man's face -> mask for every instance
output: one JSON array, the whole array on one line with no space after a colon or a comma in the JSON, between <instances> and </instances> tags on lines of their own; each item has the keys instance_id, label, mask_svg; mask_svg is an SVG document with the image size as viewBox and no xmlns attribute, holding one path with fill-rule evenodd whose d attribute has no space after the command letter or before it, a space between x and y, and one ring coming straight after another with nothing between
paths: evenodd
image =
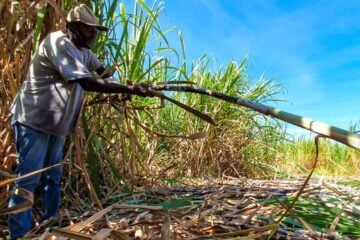
<instances>
[{"instance_id":1,"label":"man's face","mask_svg":"<svg viewBox=\"0 0 360 240\"><path fill-rule=\"evenodd\" d=\"M98 36L98 32L99 32L97 28L93 26L88 25L81 23L78 26L78 30L80 35L81 34L84 40L83 45L87 48L91 49L95 44Z\"/></svg>"}]
</instances>

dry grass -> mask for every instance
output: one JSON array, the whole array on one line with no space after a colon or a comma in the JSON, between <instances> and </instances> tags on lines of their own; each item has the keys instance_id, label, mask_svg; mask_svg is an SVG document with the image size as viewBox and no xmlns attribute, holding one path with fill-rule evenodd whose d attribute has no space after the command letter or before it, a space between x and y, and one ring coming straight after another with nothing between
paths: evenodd
<instances>
[{"instance_id":1,"label":"dry grass","mask_svg":"<svg viewBox=\"0 0 360 240\"><path fill-rule=\"evenodd\" d=\"M14 148L12 144L12 134L10 124L11 118L10 107L26 75L28 67L30 63L31 52L34 46L49 32L62 27L64 22L62 9L53 1L17 1L3 0L0 4L0 65L4 67L1 70L0 101L1 105L0 112L0 143L2 146L0 153L0 165L2 169L10 170L14 164L16 159L14 152ZM48 2L51 3L49 9L43 17L38 16L39 12ZM41 19L45 23L38 27Z\"/></svg>"},{"instance_id":2,"label":"dry grass","mask_svg":"<svg viewBox=\"0 0 360 240\"><path fill-rule=\"evenodd\" d=\"M312 180L307 187L293 209L289 211L279 225L275 223L289 206L291 201L303 184L303 180L271 181L250 180L230 178L226 178L220 181L198 182L193 181L173 188L155 187L150 191L142 188L129 195L119 192L115 192L102 203L107 207L100 211L96 210L80 199L76 201L72 200L67 208L62 208L63 213L61 218L44 223L33 229L32 234L39 237L54 236L58 239L66 239L65 236L74 239L92 239L95 235L99 240L108 237L115 239L245 239L266 239L270 234L272 230L276 230L273 239L285 238L296 239L353 239L360 236L359 208L360 192L353 189L320 180Z\"/></svg>"}]
</instances>

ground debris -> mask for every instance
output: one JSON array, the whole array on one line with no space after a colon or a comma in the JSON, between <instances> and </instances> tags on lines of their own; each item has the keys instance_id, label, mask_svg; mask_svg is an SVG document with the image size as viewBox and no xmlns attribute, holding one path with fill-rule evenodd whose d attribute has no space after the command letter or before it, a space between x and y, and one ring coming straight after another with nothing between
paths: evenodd
<instances>
[{"instance_id":1,"label":"ground debris","mask_svg":"<svg viewBox=\"0 0 360 240\"><path fill-rule=\"evenodd\" d=\"M283 180L279 181L231 179L227 181L215 181L205 183L201 185L185 185L174 187L159 187L148 190L140 190L130 195L115 195L107 199L102 210L87 207L85 212L78 212L79 207L75 206L71 209L63 209L64 215L62 219L56 219L40 225L33 229L32 234L38 237L31 239L193 239L269 239L335 239L354 239L360 237L360 191L347 187L319 180L311 180L294 207L288 213L280 223L276 222L291 204L292 199L303 184L303 180Z\"/></svg>"}]
</instances>

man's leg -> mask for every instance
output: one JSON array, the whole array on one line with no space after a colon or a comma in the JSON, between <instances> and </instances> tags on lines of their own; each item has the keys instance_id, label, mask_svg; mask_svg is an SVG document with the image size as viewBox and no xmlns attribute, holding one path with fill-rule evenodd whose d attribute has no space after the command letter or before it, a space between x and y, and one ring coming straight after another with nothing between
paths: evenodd
<instances>
[{"instance_id":1,"label":"man's leg","mask_svg":"<svg viewBox=\"0 0 360 240\"><path fill-rule=\"evenodd\" d=\"M57 167L53 169L43 173L42 177L43 191L43 198L44 210L42 220L46 220L52 217L57 216L60 203L61 189L61 176L63 171L63 167ZM62 137L51 135L49 142L48 151L46 155L44 164L46 168L47 167L61 162L63 157L63 139Z\"/></svg>"},{"instance_id":2,"label":"man's leg","mask_svg":"<svg viewBox=\"0 0 360 240\"><path fill-rule=\"evenodd\" d=\"M48 145L49 135L36 130L30 127L25 126L19 123L15 123L14 126L15 143L19 161L16 172L18 177L43 168L43 166L46 150ZM8 223L10 235L10 239L15 239L21 237L31 229L32 217L32 208L18 213L10 214L9 217ZM40 175L37 175L14 183L16 188L23 188L33 193L39 181ZM23 197L16 195L12 195L9 202L9 207L14 207L26 201Z\"/></svg>"}]
</instances>

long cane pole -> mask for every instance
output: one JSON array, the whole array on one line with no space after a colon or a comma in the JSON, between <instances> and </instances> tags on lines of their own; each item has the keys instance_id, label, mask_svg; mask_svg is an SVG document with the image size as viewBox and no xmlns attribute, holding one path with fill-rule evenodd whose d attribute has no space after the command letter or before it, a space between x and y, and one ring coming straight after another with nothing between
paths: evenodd
<instances>
[{"instance_id":1,"label":"long cane pole","mask_svg":"<svg viewBox=\"0 0 360 240\"><path fill-rule=\"evenodd\" d=\"M289 123L311 131L347 145L356 149L360 150L360 136L343 129L332 126L322 122L290 113L271 107L258 103L236 97L228 95L218 92L206 89L196 88L189 86L173 86L166 85L162 86L153 86L152 89L158 91L169 91L188 92L201 94L211 96L234 104L252 109L258 112Z\"/></svg>"}]
</instances>

